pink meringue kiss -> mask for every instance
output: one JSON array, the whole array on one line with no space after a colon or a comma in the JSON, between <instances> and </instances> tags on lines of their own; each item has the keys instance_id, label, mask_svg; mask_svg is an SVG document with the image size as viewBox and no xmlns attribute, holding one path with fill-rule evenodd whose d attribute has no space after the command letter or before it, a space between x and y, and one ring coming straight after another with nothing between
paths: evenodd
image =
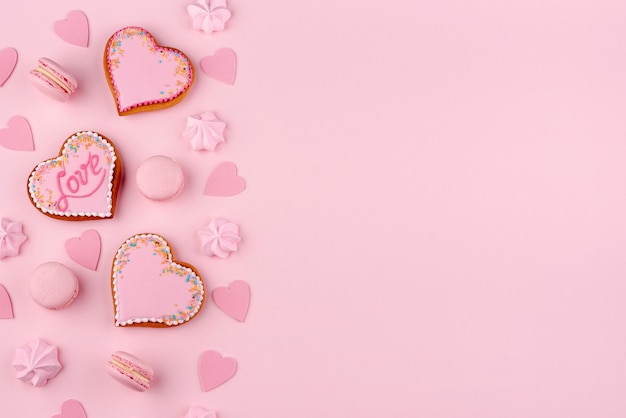
<instances>
[{"instance_id":1,"label":"pink meringue kiss","mask_svg":"<svg viewBox=\"0 0 626 418\"><path fill-rule=\"evenodd\" d=\"M188 117L186 129L182 134L183 137L190 141L192 149L196 151L206 150L210 151L214 151L217 146L225 141L224 130L226 125L223 121L219 120L213 112L208 111L201 114L192 115Z\"/></svg>"},{"instance_id":2,"label":"pink meringue kiss","mask_svg":"<svg viewBox=\"0 0 626 418\"><path fill-rule=\"evenodd\" d=\"M35 387L45 386L49 379L54 378L60 371L63 368L58 359L58 350L56 346L51 345L40 339L36 339L16 349L15 356L11 366L16 370L16 378L25 382L31 383Z\"/></svg>"},{"instance_id":3,"label":"pink meringue kiss","mask_svg":"<svg viewBox=\"0 0 626 418\"><path fill-rule=\"evenodd\" d=\"M0 259L11 256L18 256L21 245L28 239L22 231L22 223L14 222L6 218L0 218Z\"/></svg>"},{"instance_id":4,"label":"pink meringue kiss","mask_svg":"<svg viewBox=\"0 0 626 418\"><path fill-rule=\"evenodd\" d=\"M193 29L207 33L211 33L215 31L223 31L225 27L225 23L233 16L227 6L226 0L197 0L196 4L187 6L188 14L191 16Z\"/></svg>"},{"instance_id":5,"label":"pink meringue kiss","mask_svg":"<svg viewBox=\"0 0 626 418\"><path fill-rule=\"evenodd\" d=\"M237 225L224 218L215 218L208 224L196 232L201 240L201 249L202 253L208 256L216 256L222 258L227 258L231 252L237 251L241 239L239 235L239 229Z\"/></svg>"},{"instance_id":6,"label":"pink meringue kiss","mask_svg":"<svg viewBox=\"0 0 626 418\"><path fill-rule=\"evenodd\" d=\"M216 412L208 410L198 406L192 406L188 411L182 418L217 418Z\"/></svg>"}]
</instances>

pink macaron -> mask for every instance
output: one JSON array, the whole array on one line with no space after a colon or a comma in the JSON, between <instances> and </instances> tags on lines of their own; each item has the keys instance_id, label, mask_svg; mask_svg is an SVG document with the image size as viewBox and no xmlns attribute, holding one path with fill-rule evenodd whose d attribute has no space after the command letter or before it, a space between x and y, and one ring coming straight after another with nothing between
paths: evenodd
<instances>
[{"instance_id":1,"label":"pink macaron","mask_svg":"<svg viewBox=\"0 0 626 418\"><path fill-rule=\"evenodd\" d=\"M66 70L60 65L48 58L40 58L38 62L38 66L29 73L29 79L33 85L45 94L59 101L67 101L77 88L78 84L75 78Z\"/></svg>"},{"instance_id":2,"label":"pink macaron","mask_svg":"<svg viewBox=\"0 0 626 418\"><path fill-rule=\"evenodd\" d=\"M136 183L139 190L147 199L159 201L167 200L177 195L182 189L184 182L184 176L183 171L180 165L170 158L162 155L156 155L144 160L139 166L136 175Z\"/></svg>"},{"instance_id":3,"label":"pink macaron","mask_svg":"<svg viewBox=\"0 0 626 418\"><path fill-rule=\"evenodd\" d=\"M34 301L44 308L55 310L62 309L71 304L75 299L78 293L79 287L79 282L77 276L69 268L62 264L57 262L48 262L40 265L31 273L29 283L30 294Z\"/></svg>"},{"instance_id":4,"label":"pink macaron","mask_svg":"<svg viewBox=\"0 0 626 418\"><path fill-rule=\"evenodd\" d=\"M108 374L116 380L126 386L134 390L142 392L148 389L154 376L153 369L143 361L128 353L121 351L117 351L112 354L106 366Z\"/></svg>"}]
</instances>

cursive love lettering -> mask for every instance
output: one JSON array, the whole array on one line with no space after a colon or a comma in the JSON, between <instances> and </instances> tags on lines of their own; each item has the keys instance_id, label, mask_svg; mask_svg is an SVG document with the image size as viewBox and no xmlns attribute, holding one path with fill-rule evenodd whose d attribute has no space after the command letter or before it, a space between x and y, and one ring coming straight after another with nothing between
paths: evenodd
<instances>
[{"instance_id":1,"label":"cursive love lettering","mask_svg":"<svg viewBox=\"0 0 626 418\"><path fill-rule=\"evenodd\" d=\"M57 174L56 181L60 196L56 203L58 210L63 212L68 210L69 206L68 199L73 198L79 199L88 197L94 194L100 187L106 176L106 172L103 168L98 166L100 157L89 152L86 163L80 164L79 170L75 170L73 174L63 181L67 174L65 167Z\"/></svg>"}]
</instances>

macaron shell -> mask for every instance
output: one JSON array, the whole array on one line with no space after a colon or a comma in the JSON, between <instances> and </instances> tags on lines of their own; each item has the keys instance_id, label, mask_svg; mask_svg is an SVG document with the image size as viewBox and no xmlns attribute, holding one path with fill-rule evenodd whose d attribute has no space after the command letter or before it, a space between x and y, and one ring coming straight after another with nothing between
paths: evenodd
<instances>
[{"instance_id":1,"label":"macaron shell","mask_svg":"<svg viewBox=\"0 0 626 418\"><path fill-rule=\"evenodd\" d=\"M29 283L30 294L34 301L44 308L56 310L65 308L73 302L78 294L79 284L78 279L74 273L63 264L55 262L49 262L40 265L31 273Z\"/></svg>"},{"instance_id":2,"label":"macaron shell","mask_svg":"<svg viewBox=\"0 0 626 418\"><path fill-rule=\"evenodd\" d=\"M136 391L143 392L147 390L147 388L129 376L125 374L116 366L109 362L106 367L107 373L114 379L125 386Z\"/></svg>"},{"instance_id":3,"label":"macaron shell","mask_svg":"<svg viewBox=\"0 0 626 418\"><path fill-rule=\"evenodd\" d=\"M40 91L46 95L56 100L61 101L67 101L70 96L61 88L49 80L44 78L42 74L34 72L28 74L29 81Z\"/></svg>"},{"instance_id":4,"label":"macaron shell","mask_svg":"<svg viewBox=\"0 0 626 418\"><path fill-rule=\"evenodd\" d=\"M67 101L72 93L78 88L77 80L64 68L53 60L46 58L40 58L38 62L38 68L41 68L49 72L61 80L66 84L70 91L70 94L44 74L34 70L29 73L29 79L33 84L36 87L45 94L57 100L63 101Z\"/></svg>"},{"instance_id":5,"label":"macaron shell","mask_svg":"<svg viewBox=\"0 0 626 418\"><path fill-rule=\"evenodd\" d=\"M39 58L39 66L47 69L54 73L57 77L61 78L68 86L73 93L78 87L78 83L74 76L70 73L63 67L59 64L52 60L47 58Z\"/></svg>"},{"instance_id":6,"label":"macaron shell","mask_svg":"<svg viewBox=\"0 0 626 418\"><path fill-rule=\"evenodd\" d=\"M118 351L112 354L111 358L107 364L107 371L109 375L119 382L132 389L139 391L144 391L148 389L154 375L153 368L140 359L126 352ZM131 374L113 362L114 360L128 366L148 380L148 383L141 382L139 379L133 378Z\"/></svg>"},{"instance_id":7,"label":"macaron shell","mask_svg":"<svg viewBox=\"0 0 626 418\"><path fill-rule=\"evenodd\" d=\"M181 166L169 157L159 155L150 157L142 162L138 168L136 175L136 183L139 190L146 198L159 201L163 200L167 200L175 196L181 191L184 184L184 175Z\"/></svg>"}]
</instances>

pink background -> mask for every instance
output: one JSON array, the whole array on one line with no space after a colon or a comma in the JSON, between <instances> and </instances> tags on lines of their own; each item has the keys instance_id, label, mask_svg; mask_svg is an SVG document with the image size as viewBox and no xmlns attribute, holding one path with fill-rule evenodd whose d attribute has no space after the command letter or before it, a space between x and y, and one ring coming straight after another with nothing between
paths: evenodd
<instances>
[{"instance_id":1,"label":"pink background","mask_svg":"<svg viewBox=\"0 0 626 418\"><path fill-rule=\"evenodd\" d=\"M51 417L66 398L80 399L90 417L177 418L193 403L217 410L219 417L427 417L431 418L626 417L626 257L626 4L620 0L460 0L230 1L234 16L224 32L209 36L192 30L185 8L191 1L115 0L104 2L58 1L0 2L0 47L13 46L20 52L17 69L0 91L0 127L15 113L28 117L35 137L36 152L0 151L0 178L5 179L0 215L23 222L29 238L19 257L0 260L0 281L12 295L16 319L0 321L0 415L8 417ZM115 329L109 285L109 264L123 239L139 231L164 234L179 258L198 267L210 289L243 278L252 286L252 303L245 323L237 323L210 302L190 324L173 329ZM127 25L143 25L163 44L184 50L196 64L219 47L232 47L240 58L236 86L229 87L200 74L188 97L176 107L156 113L118 117L102 71L102 52L109 35ZM46 218L31 207L24 187L30 170L37 162L55 155L66 136L83 128L102 132L117 144L127 170L115 220L71 223ZM64 262L80 275L82 289L78 299L66 310L50 313L29 300L26 278L36 264L52 260ZM138 163L153 154L166 154L183 164L187 182L182 195L168 203L151 203L140 196L132 180ZM17 382L10 364L15 347L39 336L59 346L64 370L43 389ZM27 84L26 75L40 56L50 57L74 72L81 85L69 103L55 103ZM159 377L148 393L133 393L105 375L104 364L111 352L121 348L152 363ZM224 261L202 256L194 231L218 215L239 223L244 238L239 252ZM188 115L212 109L227 123L227 141L214 153L194 153L180 135ZM196 373L198 355L209 348L238 359L236 377L213 391L201 393ZM212 198L201 195L207 176L219 161L233 160L248 183L248 190L234 198ZM78 266L64 253L63 242L88 228L98 229L104 243L97 273ZM67 45L52 34L52 23L77 7L85 11L92 26L89 49Z\"/></svg>"}]
</instances>

